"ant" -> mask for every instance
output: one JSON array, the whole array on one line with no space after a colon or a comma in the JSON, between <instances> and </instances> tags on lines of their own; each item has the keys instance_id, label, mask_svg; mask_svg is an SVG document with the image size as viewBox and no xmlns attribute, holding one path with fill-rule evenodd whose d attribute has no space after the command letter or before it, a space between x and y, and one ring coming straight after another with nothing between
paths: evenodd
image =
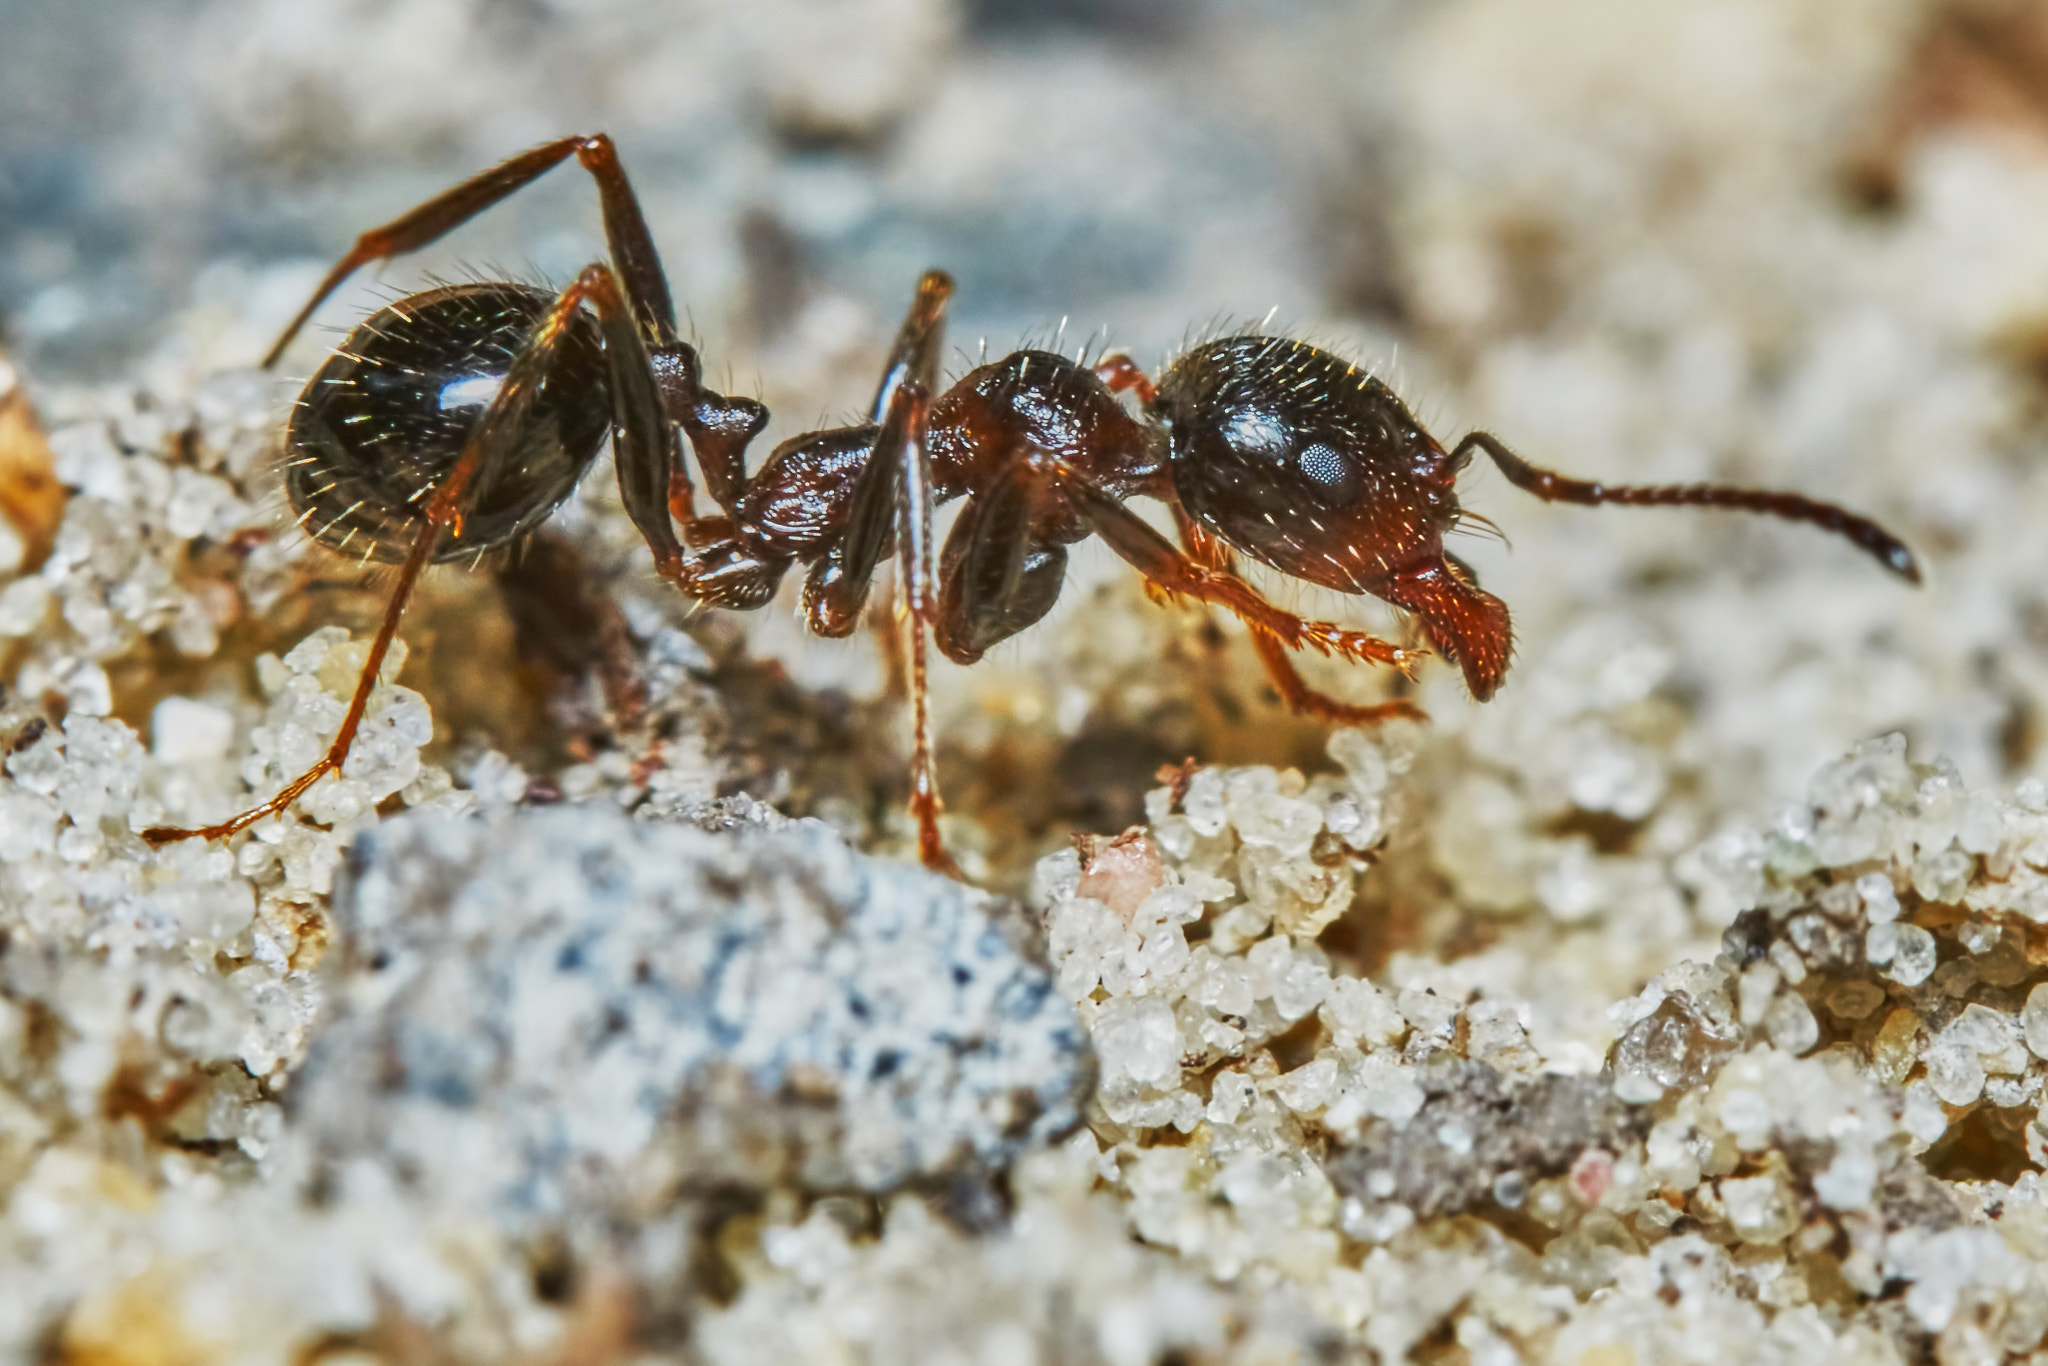
<instances>
[{"instance_id":1,"label":"ant","mask_svg":"<svg viewBox=\"0 0 2048 1366\"><path fill-rule=\"evenodd\" d=\"M558 293L497 281L444 286L401 299L360 324L308 383L287 426L287 494L314 540L400 569L340 730L324 757L269 800L217 826L144 830L147 843L224 838L284 809L346 759L409 595L427 563L477 557L538 527L573 490L610 435L623 501L664 579L703 604L746 611L767 605L790 568L806 565L802 609L815 634L840 638L855 629L881 559L894 553L909 626L914 742L911 803L925 865L953 869L940 838L927 699L927 638L962 665L1041 619L1059 595L1070 545L1097 535L1141 573L1153 598L1212 603L1242 618L1274 686L1289 707L1339 725L1423 716L1408 700L1354 706L1311 689L1288 657L1302 649L1412 672L1423 652L1280 609L1237 574L1237 554L1322 587L1379 597L1414 614L1431 646L1458 664L1476 701L1493 696L1511 660L1509 612L1442 543L1462 517L1454 481L1475 453L1486 455L1514 485L1550 502L1727 507L1812 524L1845 537L1910 582L1921 576L1909 548L1869 519L1796 494L1711 485L1622 486L1576 480L1527 464L1492 435L1473 431L1447 452L1386 385L1328 352L1288 338L1241 334L1198 344L1170 363L1156 383L1123 354L1093 365L1029 349L974 369L941 393L938 363L951 278L936 270L922 276L864 423L792 437L749 476L744 451L769 421L763 404L706 388L696 351L679 338L674 307L648 228L612 141L604 134L562 138L506 160L358 238L283 332L262 363L272 367L318 306L359 266L422 248L574 155L596 182L610 255ZM1136 495L1164 502L1181 533L1178 546L1125 506ZM967 501L934 562L931 508L958 497ZM677 432L686 436L716 513L699 515Z\"/></svg>"}]
</instances>

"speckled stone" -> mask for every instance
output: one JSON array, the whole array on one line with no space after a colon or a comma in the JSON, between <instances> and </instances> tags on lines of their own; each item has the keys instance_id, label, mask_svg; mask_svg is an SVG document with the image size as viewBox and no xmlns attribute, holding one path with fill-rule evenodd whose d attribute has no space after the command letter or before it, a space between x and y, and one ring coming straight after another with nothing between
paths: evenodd
<instances>
[{"instance_id":1,"label":"speckled stone","mask_svg":"<svg viewBox=\"0 0 2048 1366\"><path fill-rule=\"evenodd\" d=\"M879 1189L977 1164L997 1165L1073 1127L1092 1070L1071 1008L1003 923L1004 905L917 870L868 859L813 823L721 833L637 820L599 805L512 812L493 820L444 818L391 820L357 845L337 889L336 1009L293 1092L296 1121L328 1160L368 1156L515 1222L582 1203L682 1187L799 1181L814 1187Z\"/></svg>"},{"instance_id":2,"label":"speckled stone","mask_svg":"<svg viewBox=\"0 0 2048 1366\"><path fill-rule=\"evenodd\" d=\"M1562 1174L1585 1150L1616 1147L1642 1136L1647 1117L1620 1102L1602 1077L1547 1074L1531 1077L1505 1077L1488 1065L1447 1056L1420 1070L1419 1081L1426 1098L1420 1111L1404 1125L1378 1118L1365 1125L1357 1141L1342 1146L1327 1165L1337 1189L1372 1202L1394 1201L1423 1219L1464 1212L1494 1198L1497 1179L1512 1172L1526 1181Z\"/></svg>"}]
</instances>

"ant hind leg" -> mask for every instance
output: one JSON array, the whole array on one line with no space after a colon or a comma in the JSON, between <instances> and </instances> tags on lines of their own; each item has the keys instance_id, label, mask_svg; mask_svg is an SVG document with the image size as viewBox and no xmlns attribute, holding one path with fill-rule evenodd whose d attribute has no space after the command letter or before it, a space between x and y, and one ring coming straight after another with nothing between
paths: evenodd
<instances>
[{"instance_id":1,"label":"ant hind leg","mask_svg":"<svg viewBox=\"0 0 2048 1366\"><path fill-rule=\"evenodd\" d=\"M384 225L365 231L330 271L264 357L262 367L271 369L317 308L360 266L423 248L528 184L574 154L597 182L610 252L640 324L655 342L665 345L678 340L673 303L641 209L609 137L603 133L560 138L520 153L463 181Z\"/></svg>"}]
</instances>

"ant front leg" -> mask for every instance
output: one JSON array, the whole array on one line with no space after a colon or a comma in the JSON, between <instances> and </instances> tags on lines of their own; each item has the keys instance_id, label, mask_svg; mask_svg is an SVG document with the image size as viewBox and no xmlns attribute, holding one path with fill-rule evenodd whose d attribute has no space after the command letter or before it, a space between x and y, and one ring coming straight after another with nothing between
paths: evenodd
<instances>
[{"instance_id":1,"label":"ant front leg","mask_svg":"<svg viewBox=\"0 0 2048 1366\"><path fill-rule=\"evenodd\" d=\"M1372 727L1397 719L1427 722L1427 714L1413 702L1399 698L1376 704L1355 704L1336 699L1306 683L1279 637L1254 625L1248 628L1253 647L1282 702L1291 711L1335 726ZM1196 523L1177 502L1172 507L1183 545L1190 559L1208 569L1235 576L1235 557L1228 546Z\"/></svg>"},{"instance_id":2,"label":"ant front leg","mask_svg":"<svg viewBox=\"0 0 2048 1366\"><path fill-rule=\"evenodd\" d=\"M976 663L989 648L1034 624L1052 607L1062 587L1068 556L1064 547L1039 541L1032 534L1033 524L1051 499L1056 499L1049 465L1043 457L1013 447L1001 453L998 476L970 498L954 525L941 555L938 602L933 624L938 648L952 661L965 665Z\"/></svg>"},{"instance_id":3,"label":"ant front leg","mask_svg":"<svg viewBox=\"0 0 2048 1366\"><path fill-rule=\"evenodd\" d=\"M813 633L834 638L847 636L856 625L874 573L896 529L896 507L921 500L924 506L922 548L909 551L922 557L928 580L930 480L922 414L912 428L902 395L909 387L918 390L925 410L935 394L945 310L954 288L951 277L934 269L921 277L914 301L896 339L872 405L871 420L880 430L849 500L847 528L842 540L815 564L804 591L806 618Z\"/></svg>"},{"instance_id":4,"label":"ant front leg","mask_svg":"<svg viewBox=\"0 0 2048 1366\"><path fill-rule=\"evenodd\" d=\"M647 440L656 426L666 431L643 350L638 353L639 380L632 377L632 359L612 344L621 333L637 344L638 333L615 275L607 266L591 265L559 296L529 337L446 477L424 501L419 529L399 572L339 730L326 755L267 801L220 824L199 828L151 827L141 836L152 848L191 838L224 839L267 817L284 812L324 775L342 772L410 596L426 564L449 543L459 543L470 498L524 437L528 412L547 377L571 316L587 301L595 307L605 328L615 402L637 403L640 411L620 413L618 437L628 444Z\"/></svg>"},{"instance_id":5,"label":"ant front leg","mask_svg":"<svg viewBox=\"0 0 2048 1366\"><path fill-rule=\"evenodd\" d=\"M1427 722L1428 714L1412 701L1398 697L1375 705L1344 702L1310 686L1302 677L1279 638L1254 626L1250 631L1252 644L1284 705L1293 713L1305 715L1332 726L1370 728L1398 719Z\"/></svg>"},{"instance_id":6,"label":"ant front leg","mask_svg":"<svg viewBox=\"0 0 2048 1366\"><path fill-rule=\"evenodd\" d=\"M1056 466L1058 486L1075 514L1110 547L1145 576L1149 593L1167 600L1190 598L1227 609L1255 630L1274 636L1287 650L1313 649L1321 653L1355 661L1388 664L1409 676L1425 652L1405 649L1364 632L1345 629L1331 623L1306 620L1275 606L1239 577L1201 564L1174 545L1102 487L1069 465Z\"/></svg>"},{"instance_id":7,"label":"ant front leg","mask_svg":"<svg viewBox=\"0 0 2048 1366\"><path fill-rule=\"evenodd\" d=\"M386 224L363 233L329 273L263 359L262 368L272 368L315 310L361 265L421 249L513 193L574 154L598 186L610 254L640 326L660 346L675 342L678 337L673 303L645 219L610 137L602 134L564 137L523 152L466 180Z\"/></svg>"},{"instance_id":8,"label":"ant front leg","mask_svg":"<svg viewBox=\"0 0 2048 1366\"><path fill-rule=\"evenodd\" d=\"M1727 508L1811 524L1849 540L1895 574L1918 585L1922 575L1911 549L1877 523L1840 507L1791 493L1707 484L1652 486L1615 485L1574 479L1529 464L1489 433L1476 430L1462 439L1451 455L1451 468L1459 468L1475 449L1484 452L1514 485L1546 501L1587 505L1610 504L1641 506L1702 506Z\"/></svg>"}]
</instances>

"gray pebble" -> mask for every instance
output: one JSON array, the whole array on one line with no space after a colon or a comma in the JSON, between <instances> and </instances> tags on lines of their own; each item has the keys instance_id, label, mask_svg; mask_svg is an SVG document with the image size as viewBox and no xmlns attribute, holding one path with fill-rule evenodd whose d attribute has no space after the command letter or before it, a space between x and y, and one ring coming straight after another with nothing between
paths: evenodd
<instances>
[{"instance_id":1,"label":"gray pebble","mask_svg":"<svg viewBox=\"0 0 2048 1366\"><path fill-rule=\"evenodd\" d=\"M492 821L412 814L384 823L356 845L334 901L341 948L330 984L332 1014L291 1094L298 1128L337 1172L360 1158L429 1196L487 1210L515 1226L573 1209L643 1209L677 1191L796 1181L811 1188L882 1190L910 1180L999 1164L1075 1125L1091 1071L1081 1029L1045 971L990 914L1001 904L917 869L870 860L811 823L719 833L634 819L602 806L515 811Z\"/></svg>"}]
</instances>

